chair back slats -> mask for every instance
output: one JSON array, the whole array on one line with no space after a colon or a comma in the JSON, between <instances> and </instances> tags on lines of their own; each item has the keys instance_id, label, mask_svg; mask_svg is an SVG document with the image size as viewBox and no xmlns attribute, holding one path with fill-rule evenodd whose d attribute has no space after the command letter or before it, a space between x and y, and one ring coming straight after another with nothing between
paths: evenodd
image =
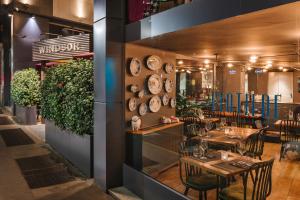
<instances>
[{"instance_id":1,"label":"chair back slats","mask_svg":"<svg viewBox=\"0 0 300 200\"><path fill-rule=\"evenodd\" d=\"M253 185L252 196L252 200L264 200L270 195L272 187L272 169L274 161L274 159L271 159L271 160L259 163L252 167L251 171L254 171L255 175L254 176Z\"/></svg>"},{"instance_id":2,"label":"chair back slats","mask_svg":"<svg viewBox=\"0 0 300 200\"><path fill-rule=\"evenodd\" d=\"M262 129L257 133L252 135L247 139L246 144L247 152L245 153L249 156L254 158L259 157L260 160L262 155L263 155L264 147L264 141L265 131L267 127Z\"/></svg>"},{"instance_id":3,"label":"chair back slats","mask_svg":"<svg viewBox=\"0 0 300 200\"><path fill-rule=\"evenodd\" d=\"M280 129L280 133L281 143L284 144L284 143L297 141L299 140L300 132L300 123L299 121L289 120L282 120L281 122Z\"/></svg>"},{"instance_id":4,"label":"chair back slats","mask_svg":"<svg viewBox=\"0 0 300 200\"><path fill-rule=\"evenodd\" d=\"M179 169L180 179L182 183L186 186L187 185L186 182L187 177L195 175L201 174L201 169L194 165L190 163L186 162L182 162L180 158L179 163ZM188 157L193 155L193 147L199 145L199 140L195 140L191 139L192 140L182 141L179 145L179 153L180 157ZM183 173L184 171L184 175Z\"/></svg>"}]
</instances>

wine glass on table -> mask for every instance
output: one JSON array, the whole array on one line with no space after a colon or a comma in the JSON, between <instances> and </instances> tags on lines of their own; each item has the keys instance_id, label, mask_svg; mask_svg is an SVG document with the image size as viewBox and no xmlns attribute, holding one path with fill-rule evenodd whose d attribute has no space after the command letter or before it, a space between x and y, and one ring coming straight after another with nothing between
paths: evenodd
<instances>
[{"instance_id":1,"label":"wine glass on table","mask_svg":"<svg viewBox=\"0 0 300 200\"><path fill-rule=\"evenodd\" d=\"M199 158L200 150L200 146L199 145L195 145L193 148L193 157L198 158Z\"/></svg>"},{"instance_id":2,"label":"wine glass on table","mask_svg":"<svg viewBox=\"0 0 300 200\"><path fill-rule=\"evenodd\" d=\"M206 137L210 137L209 132L210 131L213 129L213 126L211 122L209 122L205 124L205 130L207 134L206 133Z\"/></svg>"},{"instance_id":3,"label":"wine glass on table","mask_svg":"<svg viewBox=\"0 0 300 200\"><path fill-rule=\"evenodd\" d=\"M246 143L244 141L240 141L239 143L238 141L237 148L237 152L242 156L244 156L247 151Z\"/></svg>"},{"instance_id":4,"label":"wine glass on table","mask_svg":"<svg viewBox=\"0 0 300 200\"><path fill-rule=\"evenodd\" d=\"M202 152L202 153L201 159L205 159L208 157L206 157L208 149L208 142L206 140L202 140L201 143L200 147Z\"/></svg>"}]
</instances>

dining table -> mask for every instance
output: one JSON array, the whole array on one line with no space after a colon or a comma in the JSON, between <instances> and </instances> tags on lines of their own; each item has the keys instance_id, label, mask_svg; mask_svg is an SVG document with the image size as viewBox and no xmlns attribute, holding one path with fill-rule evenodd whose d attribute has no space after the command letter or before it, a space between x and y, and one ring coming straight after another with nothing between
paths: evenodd
<instances>
[{"instance_id":1,"label":"dining table","mask_svg":"<svg viewBox=\"0 0 300 200\"><path fill-rule=\"evenodd\" d=\"M236 175L241 175L251 169L252 166L263 161L260 161L260 160L244 156L239 155L239 154L226 151L218 150L220 151L214 151L208 152L206 157L204 158L197 158L193 156L183 156L180 160L184 163L190 163L202 169L203 170L216 175L218 177L219 185L221 184L220 179L221 177L225 179L226 180L230 180L230 178L235 176ZM222 158L222 154L225 154L223 153L227 154L227 158L226 159Z\"/></svg>"},{"instance_id":2,"label":"dining table","mask_svg":"<svg viewBox=\"0 0 300 200\"><path fill-rule=\"evenodd\" d=\"M259 132L259 129L248 128L236 127L228 126L228 127L217 129L212 130L208 132L209 133L202 136L196 136L195 139L199 139L209 142L207 143L223 145L232 147L235 151L238 144L243 141L246 141L248 137Z\"/></svg>"},{"instance_id":3,"label":"dining table","mask_svg":"<svg viewBox=\"0 0 300 200\"><path fill-rule=\"evenodd\" d=\"M255 113L254 115L251 114L247 115L243 113L238 113L238 116L241 118L244 118L257 120L262 119L262 114ZM235 117L233 116L237 115L237 113L231 112L224 111L226 112L224 112L217 111L213 112L214 114L215 115L221 115L221 117Z\"/></svg>"}]
</instances>

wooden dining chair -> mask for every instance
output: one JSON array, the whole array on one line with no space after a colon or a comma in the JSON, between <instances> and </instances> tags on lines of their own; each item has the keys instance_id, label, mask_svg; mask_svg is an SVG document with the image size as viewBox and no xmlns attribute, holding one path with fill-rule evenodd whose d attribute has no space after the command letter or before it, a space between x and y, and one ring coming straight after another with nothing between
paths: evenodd
<instances>
[{"instance_id":1,"label":"wooden dining chair","mask_svg":"<svg viewBox=\"0 0 300 200\"><path fill-rule=\"evenodd\" d=\"M295 142L299 142L300 136L300 123L299 121L289 120L283 120L281 121L280 130L280 139L281 143L280 158L279 160L281 161L281 160L284 156L284 152L287 145Z\"/></svg>"},{"instance_id":2,"label":"wooden dining chair","mask_svg":"<svg viewBox=\"0 0 300 200\"><path fill-rule=\"evenodd\" d=\"M180 157L187 156L193 156L193 148L201 143L200 140L196 139L188 139L190 140L183 141L179 143L179 153Z\"/></svg>"},{"instance_id":3,"label":"wooden dining chair","mask_svg":"<svg viewBox=\"0 0 300 200\"><path fill-rule=\"evenodd\" d=\"M219 194L219 199L222 200L265 200L271 194L272 188L272 169L274 161L274 157L273 159L266 161L258 163L253 166L247 171L243 174L242 179L242 184L233 184L228 187L223 189Z\"/></svg>"},{"instance_id":4,"label":"wooden dining chair","mask_svg":"<svg viewBox=\"0 0 300 200\"><path fill-rule=\"evenodd\" d=\"M193 189L199 191L199 199L202 200L202 199L207 200L207 191L210 190L216 189L219 187L218 183L218 179L216 175L210 174L206 172L203 172L196 164L189 162L180 159L179 164L179 168L180 178L182 183L185 187L184 195L188 194L189 189Z\"/></svg>"},{"instance_id":5,"label":"wooden dining chair","mask_svg":"<svg viewBox=\"0 0 300 200\"><path fill-rule=\"evenodd\" d=\"M200 124L194 123L195 124L191 124L187 125L185 135L187 139L188 140L196 136L197 136L198 131L202 128L201 127Z\"/></svg>"},{"instance_id":6,"label":"wooden dining chair","mask_svg":"<svg viewBox=\"0 0 300 200\"><path fill-rule=\"evenodd\" d=\"M247 151L245 154L245 155L253 158L257 158L257 157L261 160L262 160L261 156L263 155L264 149L264 142L265 132L268 127L265 127L261 129L260 128L259 132L250 136L249 137L246 142L246 147Z\"/></svg>"}]
</instances>

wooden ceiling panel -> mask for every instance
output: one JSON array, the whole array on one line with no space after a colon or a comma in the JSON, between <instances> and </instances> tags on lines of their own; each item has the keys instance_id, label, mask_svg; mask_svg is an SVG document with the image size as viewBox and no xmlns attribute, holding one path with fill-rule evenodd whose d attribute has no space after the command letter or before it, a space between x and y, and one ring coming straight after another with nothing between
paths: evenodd
<instances>
[{"instance_id":1,"label":"wooden ceiling panel","mask_svg":"<svg viewBox=\"0 0 300 200\"><path fill-rule=\"evenodd\" d=\"M220 59L225 62L233 60L247 62L250 55L257 55L260 62L266 62L266 60L272 60L277 63L294 65L298 65L298 58L297 53L300 46L300 2L297 2L264 10L219 21L212 23L202 25L189 29L177 32L170 33L157 37L147 39L135 42L137 44L175 52L181 54L195 58L201 59L206 58L215 58L214 54L218 54Z\"/></svg>"}]
</instances>

